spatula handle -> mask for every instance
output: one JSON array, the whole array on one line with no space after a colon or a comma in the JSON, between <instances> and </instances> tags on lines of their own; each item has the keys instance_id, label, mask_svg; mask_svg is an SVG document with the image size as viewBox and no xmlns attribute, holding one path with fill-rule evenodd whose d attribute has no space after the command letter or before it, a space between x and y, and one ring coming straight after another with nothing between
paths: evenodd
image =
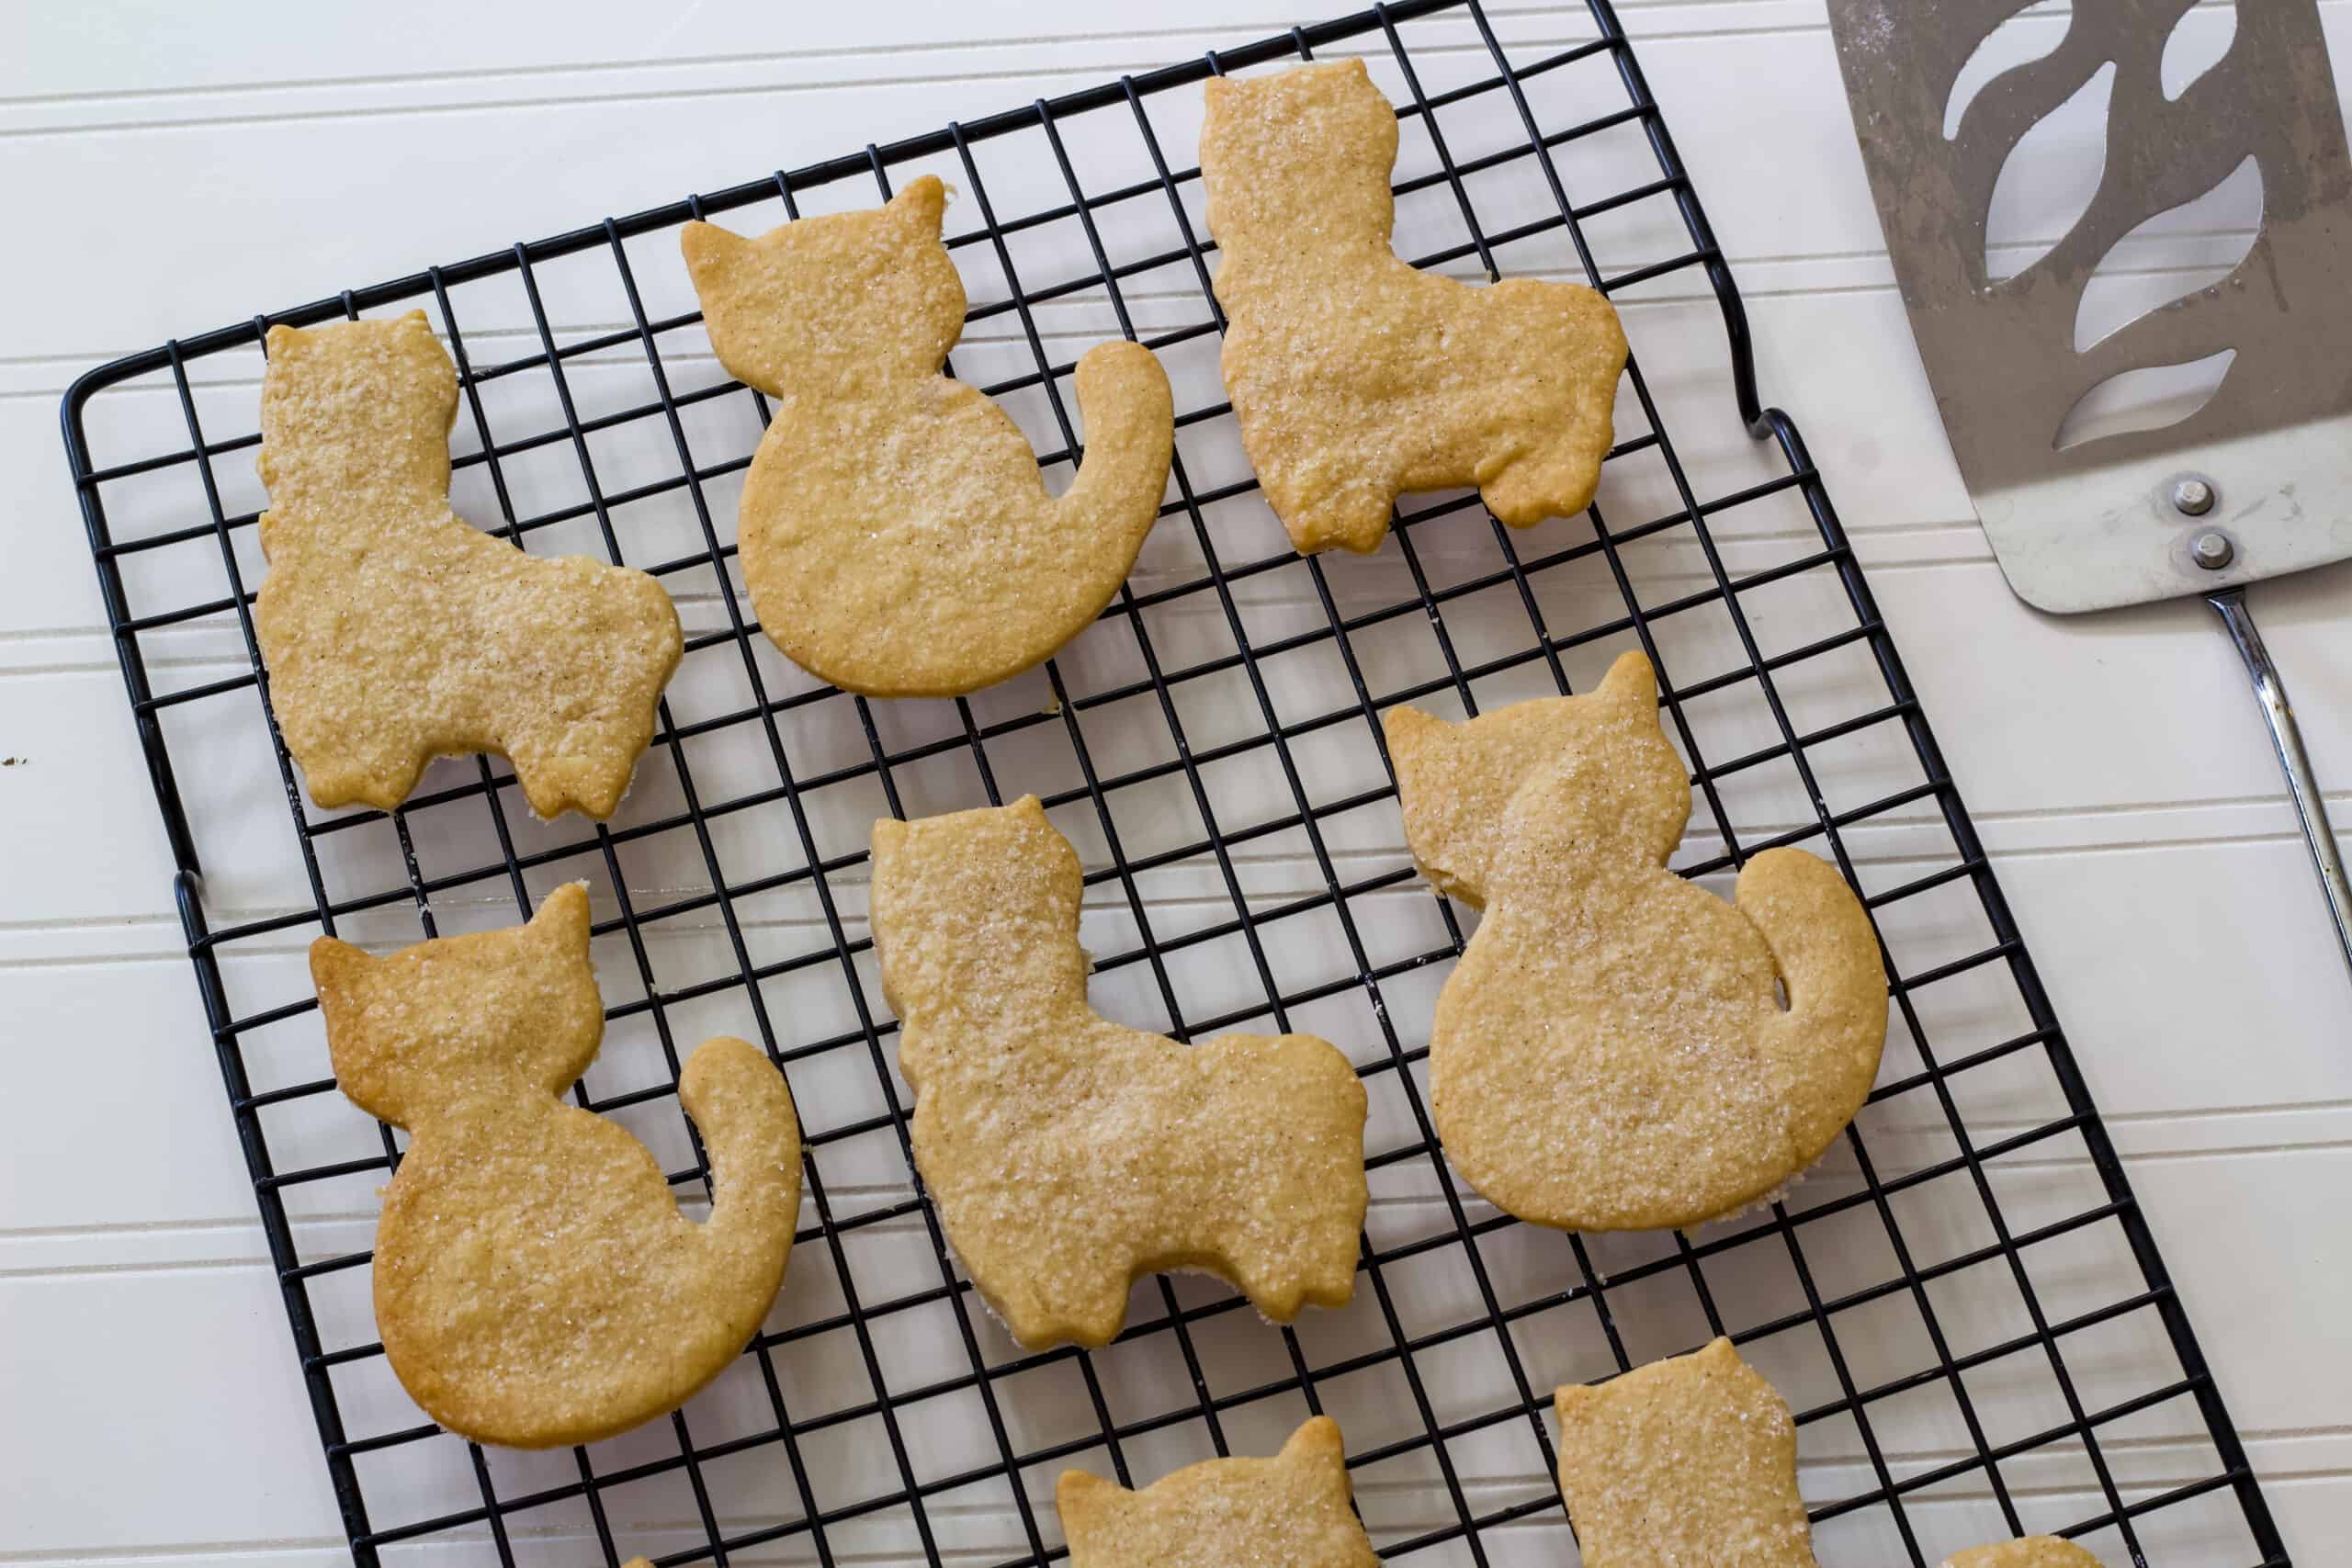
<instances>
[{"instance_id":1,"label":"spatula handle","mask_svg":"<svg viewBox=\"0 0 2352 1568\"><path fill-rule=\"evenodd\" d=\"M2348 974L2352 974L2352 890L2299 728L2290 700L2247 607L2242 587L2207 594L2207 601L2221 617L2240 653L2267 720L2305 838L2318 874Z\"/></svg>"}]
</instances>

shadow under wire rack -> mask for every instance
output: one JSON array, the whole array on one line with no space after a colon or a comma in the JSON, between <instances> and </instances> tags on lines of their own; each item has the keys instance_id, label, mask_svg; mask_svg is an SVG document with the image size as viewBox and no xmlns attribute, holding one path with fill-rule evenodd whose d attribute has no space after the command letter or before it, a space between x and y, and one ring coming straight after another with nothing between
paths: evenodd
<instances>
[{"instance_id":1,"label":"shadow under wire rack","mask_svg":"<svg viewBox=\"0 0 2352 1568\"><path fill-rule=\"evenodd\" d=\"M1463 0L1401 3L173 343L90 372L65 400L64 434L137 725L176 866L177 902L342 1519L358 1562L398 1561L1042 1563L1065 1556L1049 1492L1067 1465L1140 1484L1194 1459L1271 1450L1310 1411L1340 1419L1361 1511L1388 1562L1517 1564L1576 1560L1553 1472L1550 1393L1729 1334L1797 1409L1804 1481L1826 1564L1932 1563L1956 1548L2041 1530L2078 1537L2111 1564L2285 1564L2286 1553L2188 1321L1797 426L1758 400L1744 306L1612 6L1494 19ZM1780 1201L1690 1234L1566 1236L1511 1222L1449 1179L1423 1092L1429 1014L1468 916L1420 885L1403 848L1377 715L1404 700L1458 714L1584 686L1631 647L1649 653L1701 806L1676 866L1716 885L1759 849L1799 843L1832 860L1863 894L1886 952L1893 1013L1883 1081L1843 1143ZM585 877L594 891L607 1041L574 1096L647 1141L690 1206L707 1188L673 1090L681 1051L717 1032L761 1041L788 1076L807 1134L803 1226L775 1312L736 1366L673 1416L594 1447L534 1454L479 1449L423 1421L385 1366L368 1299L372 1215L400 1141L335 1093L301 953L322 931L380 947L513 922L556 884ZM979 1307L922 1196L864 909L867 825L1034 792L1086 859L1097 1006L1184 1039L1239 1027L1312 1030L1349 1050L1368 1088L1373 1199L1354 1304L1277 1330L1216 1280L1147 1278L1110 1348L1023 1353ZM1085 345L1120 333L1159 352L1178 393L1178 447L1169 501L1133 578L1097 624L1041 670L961 701L872 703L812 682L757 635L734 566L734 502L768 410L715 365L674 246L680 223L725 213L739 231L873 202L921 171L956 186L949 241L974 301L950 371L985 388L1036 440L1050 484L1065 483L1079 447L1069 377ZM460 371L455 504L534 553L597 553L655 573L679 602L688 648L631 796L611 825L532 819L500 762L444 760L400 811L313 811L276 735L250 615L258 559L255 395L266 329L421 306ZM1201 80L1322 53L1363 53L1401 117L1397 248L1428 268L1589 279L1620 303L1634 348L1599 499L1587 515L1509 533L1468 493L1410 498L1376 556L1300 558L1256 493L1216 371L1220 326L1195 166Z\"/></svg>"}]
</instances>

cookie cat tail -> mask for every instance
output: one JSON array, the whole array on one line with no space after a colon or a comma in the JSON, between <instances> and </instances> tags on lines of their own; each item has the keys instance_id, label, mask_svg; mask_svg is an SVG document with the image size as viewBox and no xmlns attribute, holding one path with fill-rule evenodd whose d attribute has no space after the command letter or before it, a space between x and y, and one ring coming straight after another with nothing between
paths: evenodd
<instances>
[{"instance_id":1,"label":"cookie cat tail","mask_svg":"<svg viewBox=\"0 0 2352 1568\"><path fill-rule=\"evenodd\" d=\"M761 1316L779 1285L799 1213L800 1134L794 1105L782 1075L758 1048L741 1039L722 1037L707 1041L691 1055L680 1077L679 1097L707 1148L713 1181L713 1206L704 1230L729 1274L757 1275L765 1288L743 1292L758 1301Z\"/></svg>"},{"instance_id":2,"label":"cookie cat tail","mask_svg":"<svg viewBox=\"0 0 2352 1568\"><path fill-rule=\"evenodd\" d=\"M1157 517L1170 467L1173 442L1172 399L1166 374L1151 352L1136 343L1121 341L1098 344L1080 357L1074 373L1080 410L1084 423L1085 458L1061 505L1079 509L1079 515L1120 528L1127 536L1129 558Z\"/></svg>"},{"instance_id":3,"label":"cookie cat tail","mask_svg":"<svg viewBox=\"0 0 2352 1568\"><path fill-rule=\"evenodd\" d=\"M1764 852L1747 863L1737 879L1735 897L1738 908L1758 929L1773 956L1788 995L1784 1019L1791 1070L1825 1092L1791 1097L1790 1103L1819 1108L1792 1126L1792 1134L1812 1155L1827 1146L1860 1108L1876 1077L1887 1025L1886 983L1878 942L1860 901L1832 866L1806 852L1784 848Z\"/></svg>"}]
</instances>

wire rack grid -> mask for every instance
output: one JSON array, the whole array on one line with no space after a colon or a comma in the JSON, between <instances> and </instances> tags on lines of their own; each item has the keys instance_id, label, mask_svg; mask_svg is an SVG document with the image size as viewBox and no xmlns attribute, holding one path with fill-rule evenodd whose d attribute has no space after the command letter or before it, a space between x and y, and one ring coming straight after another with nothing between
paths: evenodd
<instances>
[{"instance_id":1,"label":"wire rack grid","mask_svg":"<svg viewBox=\"0 0 2352 1568\"><path fill-rule=\"evenodd\" d=\"M176 874L177 902L343 1522L358 1562L446 1560L1043 1563L1065 1555L1046 1493L1067 1464L1141 1483L1190 1459L1268 1450L1309 1411L1342 1420L1361 1510L1390 1562L1573 1562L1546 1422L1550 1392L1729 1334L1797 1406L1804 1482L1825 1562L1927 1564L1962 1544L2054 1529L2136 1564L2288 1562L2245 1456L1801 434L1758 398L1745 310L1640 65L1607 0L1562 35L1509 44L1474 0L1403 3L181 341L91 372L66 399L65 439ZM1862 891L1886 951L1894 1015L1883 1082L1840 1147L1780 1201L1689 1235L1565 1236L1512 1223L1449 1179L1425 1108L1426 1021L1466 915L1422 889L1402 849L1377 715L1405 700L1459 714L1583 685L1629 647L1649 653L1702 810L1676 865L1713 883L1772 844L1823 852ZM750 1032L786 1071L807 1131L805 1221L778 1308L736 1367L675 1416L603 1445L541 1455L481 1450L421 1421L386 1369L367 1300L372 1213L401 1142L334 1092L300 953L321 931L381 945L511 922L556 883L587 877L594 892L608 1040L574 1097L645 1137L690 1205L707 1197L699 1148L674 1101L681 1039ZM1275 1330L1213 1280L1147 1280L1110 1349L1023 1353L978 1307L922 1195L863 909L865 825L1035 791L1085 857L1098 1006L1185 1039L1241 1026L1314 1030L1348 1048L1370 1090L1373 1190L1355 1304ZM954 366L1021 419L1058 485L1081 450L1068 384L1077 351L1114 331L1159 352L1178 389L1179 444L1169 502L1135 576L1095 626L1038 671L965 701L875 704L810 682L755 634L733 566L732 501L768 410L715 366L673 251L680 222L743 209L742 229L866 203L925 168L960 189L950 241L975 299ZM611 826L532 820L492 760L443 761L400 811L313 812L275 730L250 617L260 493L244 475L266 328L424 305L461 373L457 501L523 548L624 559L659 575L680 603L688 648L632 797ZM1341 50L1365 54L1402 118L1398 248L1430 268L1587 278L1623 307L1636 350L1596 507L1514 536L1466 493L1416 498L1375 558L1297 558L1256 494L1216 373L1218 314L1192 146L1201 79Z\"/></svg>"}]
</instances>

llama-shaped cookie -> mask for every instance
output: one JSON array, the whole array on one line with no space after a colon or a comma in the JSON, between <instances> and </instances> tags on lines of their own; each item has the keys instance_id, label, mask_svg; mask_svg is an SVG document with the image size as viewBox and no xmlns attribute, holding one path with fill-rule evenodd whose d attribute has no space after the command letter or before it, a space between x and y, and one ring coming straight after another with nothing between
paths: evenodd
<instances>
[{"instance_id":1,"label":"llama-shaped cookie","mask_svg":"<svg viewBox=\"0 0 2352 1568\"><path fill-rule=\"evenodd\" d=\"M1863 908L1831 866L1801 850L1774 848L1747 862L1729 903L1665 869L1688 821L1690 794L1681 762L1659 728L1655 679L1646 658L1624 654L1592 694L1526 702L1456 725L1403 707L1385 716L1411 852L1432 883L1486 911L1435 1010L1430 1052L1431 1112L1450 1159L1472 1187L1506 1212L1541 1224L1582 1231L1680 1227L1722 1215L1768 1195L1816 1158L1859 1110L1876 1075L1886 1023L1885 988L1877 943Z\"/></svg>"},{"instance_id":2,"label":"llama-shaped cookie","mask_svg":"<svg viewBox=\"0 0 2352 1568\"><path fill-rule=\"evenodd\" d=\"M1598 1385L1562 1387L1555 1396L1559 1432L1558 1477L1585 1568L1657 1568L1667 1564L1731 1568L1817 1568L1796 1474L1797 1430L1786 1400L1739 1357L1728 1340L1718 1338L1699 1351L1645 1365ZM2096 1556L2070 1542L2044 1536L1962 1551L1945 1560L1940 1568L2101 1568Z\"/></svg>"},{"instance_id":3,"label":"llama-shaped cookie","mask_svg":"<svg viewBox=\"0 0 2352 1568\"><path fill-rule=\"evenodd\" d=\"M887 994L901 1022L899 1066L916 1094L911 1139L919 1168L951 1240L983 1298L1023 1346L1105 1345L1121 1327L1133 1280L1150 1270L1200 1268L1234 1281L1266 1317L1288 1323L1305 1304L1342 1305L1351 1294L1367 1192L1362 1149L1367 1096L1344 1055L1314 1036L1229 1034L1192 1047L1101 1018L1087 1004L1088 958L1077 941L1082 881L1076 855L1031 795L1011 806L874 827L871 919Z\"/></svg>"},{"instance_id":4,"label":"llama-shaped cookie","mask_svg":"<svg viewBox=\"0 0 2352 1568\"><path fill-rule=\"evenodd\" d=\"M1029 442L1005 412L977 389L940 374L965 321L966 292L940 234L945 187L923 175L879 209L802 219L751 240L700 221L685 226L681 243L716 352L730 375L776 400L773 416L746 479L738 517L743 574L763 628L796 663L845 689L880 696L962 695L1043 661L1099 615L1125 579L1159 511L1172 454L1172 405L1166 376L1150 352L1129 341L1097 344L1079 359L1075 376L1087 453L1066 493L1049 498Z\"/></svg>"},{"instance_id":5,"label":"llama-shaped cookie","mask_svg":"<svg viewBox=\"0 0 2352 1568\"><path fill-rule=\"evenodd\" d=\"M622 1126L559 1100L596 1054L604 1015L589 956L589 902L582 886L560 887L524 927L433 940L378 959L330 937L314 942L310 957L338 1084L359 1108L410 1131L409 1148L384 1195L372 1266L376 1319L391 1368L417 1404L443 1426L477 1440L526 1448L594 1441L674 1408L720 1371L753 1335L778 1291L797 1224L800 1171L798 1125L783 1077L759 1049L737 1038L710 1039L687 1058L677 1090L708 1152L715 1200L707 1222L686 1220L652 1155Z\"/></svg>"},{"instance_id":6,"label":"llama-shaped cookie","mask_svg":"<svg viewBox=\"0 0 2352 1568\"><path fill-rule=\"evenodd\" d=\"M1613 309L1597 291L1577 285L1514 278L1478 288L1415 268L1394 254L1391 175L1398 146L1396 117L1357 59L1261 76L1208 80L1201 156L1209 225L1221 254L1213 288L1227 319L1221 368L1245 446L1270 503L1299 551L1374 550L1385 536L1398 493L1475 483L1496 517L1518 526L1579 511L1589 503L1612 435L1612 408L1628 346Z\"/></svg>"},{"instance_id":7,"label":"llama-shaped cookie","mask_svg":"<svg viewBox=\"0 0 2352 1568\"><path fill-rule=\"evenodd\" d=\"M682 655L681 627L665 592L647 574L577 558L536 558L469 525L450 510L448 435L458 396L454 368L420 311L399 318L268 332L258 468L270 498L258 530L267 566L254 615L277 726L319 807L361 802L390 810L404 800L432 757L487 750L508 758L530 808L543 818L574 808L600 820L615 811L653 733L658 697Z\"/></svg>"},{"instance_id":8,"label":"llama-shaped cookie","mask_svg":"<svg viewBox=\"0 0 2352 1568\"><path fill-rule=\"evenodd\" d=\"M1064 1471L1057 1485L1056 1505L1070 1551L1070 1568L1231 1568L1250 1563L1285 1568L1378 1568L1378 1562L1352 1506L1340 1429L1328 1416L1300 1425L1274 1458L1226 1458L1193 1464L1135 1492L1082 1471Z\"/></svg>"}]
</instances>

